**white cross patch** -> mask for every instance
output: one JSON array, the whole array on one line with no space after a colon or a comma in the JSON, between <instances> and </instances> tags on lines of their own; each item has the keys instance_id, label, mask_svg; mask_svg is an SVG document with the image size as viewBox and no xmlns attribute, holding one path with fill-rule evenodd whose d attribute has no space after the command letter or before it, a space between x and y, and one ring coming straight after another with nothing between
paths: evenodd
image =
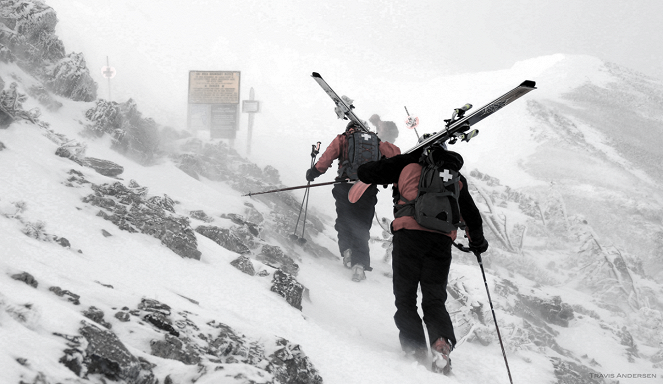
<instances>
[{"instance_id":1,"label":"white cross patch","mask_svg":"<svg viewBox=\"0 0 663 384\"><path fill-rule=\"evenodd\" d=\"M445 169L444 172L440 172L439 175L439 177L443 178L443 181L447 182L448 181L453 177L450 173L449 170Z\"/></svg>"},{"instance_id":2,"label":"white cross patch","mask_svg":"<svg viewBox=\"0 0 663 384\"><path fill-rule=\"evenodd\" d=\"M371 137L372 136L366 133L364 133L363 135L362 133L362 138L365 140L370 140Z\"/></svg>"}]
</instances>

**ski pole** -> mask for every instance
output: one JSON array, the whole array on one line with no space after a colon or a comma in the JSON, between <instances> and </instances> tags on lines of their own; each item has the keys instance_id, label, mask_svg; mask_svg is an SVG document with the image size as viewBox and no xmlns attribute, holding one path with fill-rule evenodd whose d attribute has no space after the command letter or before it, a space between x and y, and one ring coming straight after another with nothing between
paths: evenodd
<instances>
[{"instance_id":1,"label":"ski pole","mask_svg":"<svg viewBox=\"0 0 663 384\"><path fill-rule=\"evenodd\" d=\"M300 244L304 244L307 240L304 238L308 204L310 194L309 192L310 180L307 184L307 186L301 206L294 232L290 237L293 241L297 240ZM311 169L314 167L316 158L319 153L321 142L317 142L316 144L312 145L311 160ZM304 211L304 218L302 230L302 236L298 238L296 234L302 211L304 207L304 201L306 201L306 208Z\"/></svg>"},{"instance_id":2,"label":"ski pole","mask_svg":"<svg viewBox=\"0 0 663 384\"><path fill-rule=\"evenodd\" d=\"M292 187L283 188L260 192L251 193L251 192L240 196L251 196L278 192L306 188L315 187L334 184L343 183L347 183L347 180L342 180L340 181L336 181L326 182L314 184L310 184Z\"/></svg>"},{"instance_id":3,"label":"ski pole","mask_svg":"<svg viewBox=\"0 0 663 384\"><path fill-rule=\"evenodd\" d=\"M509 378L511 384L513 384L512 378L509 367L504 346L499 329L494 309L491 298L482 260L480 252L476 252L470 248L457 243L453 241L453 245L463 252L472 252L476 257L480 267L489 302L497 333L506 367Z\"/></svg>"}]
</instances>

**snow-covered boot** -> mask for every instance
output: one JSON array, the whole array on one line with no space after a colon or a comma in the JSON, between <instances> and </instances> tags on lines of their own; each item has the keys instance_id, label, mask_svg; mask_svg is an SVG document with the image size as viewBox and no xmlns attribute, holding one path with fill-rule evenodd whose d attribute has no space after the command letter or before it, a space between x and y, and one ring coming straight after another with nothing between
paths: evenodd
<instances>
[{"instance_id":1,"label":"snow-covered boot","mask_svg":"<svg viewBox=\"0 0 663 384\"><path fill-rule=\"evenodd\" d=\"M446 375L450 374L451 370L451 361L449 357L451 351L451 347L447 341L444 338L440 338L431 345L431 349L433 357L432 370L435 372L440 373L440 372Z\"/></svg>"},{"instance_id":2,"label":"snow-covered boot","mask_svg":"<svg viewBox=\"0 0 663 384\"><path fill-rule=\"evenodd\" d=\"M361 264L357 264L352 267L352 268L353 273L352 280L356 282L360 282L361 280L365 280L366 278L364 270L364 266Z\"/></svg>"},{"instance_id":3,"label":"snow-covered boot","mask_svg":"<svg viewBox=\"0 0 663 384\"><path fill-rule=\"evenodd\" d=\"M343 251L343 263L345 267L349 269L352 268L351 262L352 250L350 249L345 249L347 250Z\"/></svg>"}]
</instances>

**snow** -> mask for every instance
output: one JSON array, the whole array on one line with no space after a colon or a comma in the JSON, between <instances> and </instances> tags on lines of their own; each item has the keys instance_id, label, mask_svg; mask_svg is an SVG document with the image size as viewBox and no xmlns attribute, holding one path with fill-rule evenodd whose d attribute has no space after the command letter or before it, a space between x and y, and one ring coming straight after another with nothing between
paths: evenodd
<instances>
[{"instance_id":1,"label":"snow","mask_svg":"<svg viewBox=\"0 0 663 384\"><path fill-rule=\"evenodd\" d=\"M22 122L0 131L0 140L7 148L0 152L0 243L3 252L0 261L0 384L33 379L34 371L16 363L16 359L27 356L30 366L63 383L76 376L56 359L66 347L65 341L52 333L75 334L85 305L76 306L46 290L51 285L72 291L105 312L149 297L194 313L201 318L220 320L253 337L278 335L300 345L328 384L378 383L509 383L499 344L462 343L453 353L453 376L443 378L402 357L393 318L394 310L389 264L382 262L380 244L372 244L374 271L360 285L350 281L350 273L337 261L301 256L299 281L312 292L300 313L268 289L267 282L246 275L228 265L238 255L197 234L200 261L180 258L151 237L124 232L96 215L98 210L80 202L91 190L64 187L66 172L75 167L95 184L116 181L53 155L57 145L45 138L38 127ZM403 105L423 119L419 133L437 131L454 107L471 101L476 109L526 79L536 80L539 89L482 123L475 145L458 145L468 171L475 168L500 178L503 185L533 189L547 187L551 179L567 185L583 179L575 192L597 198L616 185L622 188L646 179L653 189L657 184L607 144L607 138L590 126L577 126L589 144L607 156L612 163L560 144L541 143L532 130L541 123L527 113L527 100L563 102L563 93L587 82L601 86L611 81L598 58L558 54L522 61L505 70L441 77L419 84L377 79L362 84L350 81L330 61L320 71L333 87L357 100L356 105L364 118L379 110L383 120L404 120ZM111 64L118 69L118 89L113 99L135 97L142 112L163 124L182 128L186 91L186 70L215 67L219 55L239 69L242 58L238 52L225 52L230 43L228 37L219 37L210 48L207 40L191 46L190 31L169 31L161 42L149 28L153 20L172 12L172 4L152 13L132 1L116 1L101 10L115 17L99 17L99 9L78 1L50 0L60 19L57 30L68 50L83 50L92 71L105 62L104 49L114 51ZM300 185L309 161L310 145L321 140L323 150L346 123L335 121L331 103L308 76L313 69L303 65L311 55L301 55L292 63L282 59L274 63L275 74L291 73L270 84L270 74L253 62L242 68L243 83L256 85L257 98L264 101L253 135L251 162L276 166L285 185ZM179 201L178 212L202 210L211 215L241 211L249 199L222 182L195 181L167 161L151 167L142 167L110 149L109 139L89 140L87 155L120 163L126 168L121 177L148 187L150 195L168 195ZM560 331L558 343L578 355L591 354L607 373L663 373L641 359L628 365L610 337L582 321ZM551 361L529 349L507 354L514 383L555 382ZM43 111L42 120L50 122L52 130L77 139L84 111L94 105L56 98L65 105L59 112ZM73 244L71 250L24 236L19 222L8 217L15 202L25 201L24 221L45 221L47 231L67 238ZM453 274L466 277L474 299L486 302L484 285L477 265L454 264ZM556 291L570 304L582 304L608 318L613 315L570 287L547 287L547 296ZM329 188L311 188L310 201L323 216L336 217ZM380 188L378 216L391 217L391 191ZM187 376L165 361L155 372L161 380L170 372L183 381L195 378L193 373ZM332 222L316 241L337 253ZM37 290L9 277L27 270L40 282ZM405 150L416 143L415 134L402 129L396 144ZM16 66L1 64L0 76L18 72L27 84L33 80ZM196 383L225 383L227 372L206 375ZM148 356L149 345L132 344L128 349L137 356ZM235 371L260 381L250 367L238 365ZM246 155L243 126L234 145ZM126 333L120 337L140 343L149 337ZM517 281L522 291L534 288L529 280L520 277ZM487 269L488 287L494 292L495 271ZM193 58L202 46L208 49L206 57ZM621 383L643 383L642 379L620 379ZM318 181L332 180L332 169ZM509 316L495 308L498 320ZM30 98L27 109L38 105ZM27 318L16 322L17 312ZM104 238L102 229L113 234ZM625 166L615 170L614 163ZM101 87L99 97L106 97Z\"/></svg>"}]
</instances>

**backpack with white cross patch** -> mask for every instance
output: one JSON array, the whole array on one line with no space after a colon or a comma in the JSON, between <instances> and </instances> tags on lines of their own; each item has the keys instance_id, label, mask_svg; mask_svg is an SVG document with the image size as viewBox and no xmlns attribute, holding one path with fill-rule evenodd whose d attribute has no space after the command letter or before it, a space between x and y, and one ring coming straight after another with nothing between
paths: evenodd
<instances>
[{"instance_id":1,"label":"backpack with white cross patch","mask_svg":"<svg viewBox=\"0 0 663 384\"><path fill-rule=\"evenodd\" d=\"M396 211L394 217L409 216L414 216L416 222L423 227L445 233L449 233L465 226L461 219L458 201L461 186L459 171L464 161L458 153L449 151L438 145L432 145L433 149L425 149L419 161L422 167L417 196L414 200L407 200L397 193L394 197ZM404 201L406 204L398 204L399 200Z\"/></svg>"},{"instance_id":2,"label":"backpack with white cross patch","mask_svg":"<svg viewBox=\"0 0 663 384\"><path fill-rule=\"evenodd\" d=\"M373 132L350 131L345 133L348 147L347 154L347 158L343 160L338 172L339 177L347 178L353 181L358 179L357 170L360 166L366 163L379 160L381 156L379 149L379 137ZM354 123L350 122L349 126Z\"/></svg>"}]
</instances>

